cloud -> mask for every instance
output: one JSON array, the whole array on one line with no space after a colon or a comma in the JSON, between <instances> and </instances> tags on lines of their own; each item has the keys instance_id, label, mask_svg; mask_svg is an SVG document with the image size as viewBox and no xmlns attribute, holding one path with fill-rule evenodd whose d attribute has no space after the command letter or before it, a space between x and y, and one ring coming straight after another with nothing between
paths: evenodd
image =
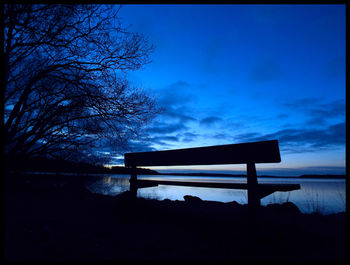
<instances>
[{"instance_id":1,"label":"cloud","mask_svg":"<svg viewBox=\"0 0 350 265\"><path fill-rule=\"evenodd\" d=\"M297 100L290 102L283 103L283 105L289 109L294 112L298 112L302 113L307 116L306 125L326 125L329 120L336 118L345 118L345 99L334 100L326 103L322 103L320 99L314 98L302 98L304 99Z\"/></svg>"},{"instance_id":2,"label":"cloud","mask_svg":"<svg viewBox=\"0 0 350 265\"><path fill-rule=\"evenodd\" d=\"M133 152L142 152L155 151L155 148L152 147L152 143L149 140L149 138L145 138L147 137L137 140L131 140L129 141L127 146L119 146L118 150L119 151L114 154L118 156L120 155L124 155L124 153Z\"/></svg>"},{"instance_id":3,"label":"cloud","mask_svg":"<svg viewBox=\"0 0 350 265\"><path fill-rule=\"evenodd\" d=\"M205 118L201 120L200 121L200 125L209 126L210 126L219 122L223 120L222 119L218 117L214 116L210 116Z\"/></svg>"},{"instance_id":4,"label":"cloud","mask_svg":"<svg viewBox=\"0 0 350 265\"><path fill-rule=\"evenodd\" d=\"M186 134L189 129L186 123L196 121L192 114L194 111L192 106L196 99L196 96L192 93L190 84L183 81L178 81L162 88L157 91L156 92L158 99L157 99L159 107L163 108L163 112L157 116L155 120L146 128L145 132L149 134L148 141L153 145L167 146L180 141L191 141L196 135L190 133Z\"/></svg>"},{"instance_id":5,"label":"cloud","mask_svg":"<svg viewBox=\"0 0 350 265\"><path fill-rule=\"evenodd\" d=\"M164 87L156 91L157 99L157 103L164 111L158 115L157 120L171 122L180 122L184 123L197 120L192 115L192 108L191 106L196 99L195 94L191 92L191 85L188 83L183 81L179 81Z\"/></svg>"},{"instance_id":6,"label":"cloud","mask_svg":"<svg viewBox=\"0 0 350 265\"><path fill-rule=\"evenodd\" d=\"M285 119L289 117L289 115L287 114L279 114L279 116L278 114L276 118L279 119Z\"/></svg>"},{"instance_id":7,"label":"cloud","mask_svg":"<svg viewBox=\"0 0 350 265\"><path fill-rule=\"evenodd\" d=\"M335 149L341 146L345 146L345 122L341 123L335 124L323 129L310 129L306 128L298 129L288 129L280 130L276 132L269 134L264 135L257 133L252 133L242 134L234 137L237 139L240 139L242 142L247 141L260 141L277 139L279 142L281 150L293 153L298 153L300 152L313 151Z\"/></svg>"},{"instance_id":8,"label":"cloud","mask_svg":"<svg viewBox=\"0 0 350 265\"><path fill-rule=\"evenodd\" d=\"M304 112L312 116L329 117L337 117L345 115L345 101L344 99L334 100L330 102L326 103L322 103L321 104L320 99L314 98L302 98L304 99L297 100L292 102L284 103L284 106L288 107L290 109Z\"/></svg>"},{"instance_id":9,"label":"cloud","mask_svg":"<svg viewBox=\"0 0 350 265\"><path fill-rule=\"evenodd\" d=\"M164 141L178 142L181 140L176 136L154 136L156 137L152 137L148 140L152 143L154 143L164 145L165 143Z\"/></svg>"},{"instance_id":10,"label":"cloud","mask_svg":"<svg viewBox=\"0 0 350 265\"><path fill-rule=\"evenodd\" d=\"M162 88L157 91L158 97L158 103L159 105L164 107L173 106L181 106L187 103L192 101L196 98L194 94L189 92L190 90L191 92L191 86L189 83L180 80L176 82Z\"/></svg>"},{"instance_id":11,"label":"cloud","mask_svg":"<svg viewBox=\"0 0 350 265\"><path fill-rule=\"evenodd\" d=\"M318 120L320 120L325 121L323 120L339 117L345 117L345 100L337 100L329 103L323 104L319 104L313 107L311 107L307 110L312 118Z\"/></svg>"},{"instance_id":12,"label":"cloud","mask_svg":"<svg viewBox=\"0 0 350 265\"><path fill-rule=\"evenodd\" d=\"M193 117L186 114L184 113L190 112L186 109L188 108L180 107L168 106L168 108L164 110L165 111L161 114L165 119L166 117L169 119L174 119L181 122L185 123L189 121L195 121L197 120Z\"/></svg>"},{"instance_id":13,"label":"cloud","mask_svg":"<svg viewBox=\"0 0 350 265\"><path fill-rule=\"evenodd\" d=\"M196 139L200 135L192 133L188 132L185 133L181 135L177 135L180 137L182 137L182 142L190 142Z\"/></svg>"},{"instance_id":14,"label":"cloud","mask_svg":"<svg viewBox=\"0 0 350 265\"><path fill-rule=\"evenodd\" d=\"M261 136L261 134L257 133L245 133L243 134L239 134L234 136L234 139L238 140L238 142L243 142L248 141L246 142L253 141L257 138ZM251 140L252 139L254 140Z\"/></svg>"},{"instance_id":15,"label":"cloud","mask_svg":"<svg viewBox=\"0 0 350 265\"><path fill-rule=\"evenodd\" d=\"M307 106L315 104L315 103L320 101L319 100L318 98L301 98L303 99L291 100L287 101L289 102L284 102L283 105L291 109L305 109Z\"/></svg>"},{"instance_id":16,"label":"cloud","mask_svg":"<svg viewBox=\"0 0 350 265\"><path fill-rule=\"evenodd\" d=\"M214 135L213 134L212 138L221 140L222 139L226 139L233 138L233 137L225 133L218 133Z\"/></svg>"},{"instance_id":17,"label":"cloud","mask_svg":"<svg viewBox=\"0 0 350 265\"><path fill-rule=\"evenodd\" d=\"M156 123L154 123L152 127L147 128L147 132L155 134L165 134L172 133L187 129L187 127L182 123L175 123L171 124L158 122Z\"/></svg>"}]
</instances>

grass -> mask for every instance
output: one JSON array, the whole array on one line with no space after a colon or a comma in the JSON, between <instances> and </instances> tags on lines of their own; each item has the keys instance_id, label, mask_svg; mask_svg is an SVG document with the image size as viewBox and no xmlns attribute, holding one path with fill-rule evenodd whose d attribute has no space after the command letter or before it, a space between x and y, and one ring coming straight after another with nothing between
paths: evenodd
<instances>
[{"instance_id":1,"label":"grass","mask_svg":"<svg viewBox=\"0 0 350 265\"><path fill-rule=\"evenodd\" d=\"M324 200L321 200L319 192L312 188L309 188L304 190L304 201L305 205L308 210L308 212L313 213L321 214L323 213L325 209L325 205Z\"/></svg>"},{"instance_id":2,"label":"grass","mask_svg":"<svg viewBox=\"0 0 350 265\"><path fill-rule=\"evenodd\" d=\"M344 205L346 204L346 195L345 190L344 192L341 186L342 185L338 185L337 189L336 190L337 197L341 204Z\"/></svg>"},{"instance_id":3,"label":"grass","mask_svg":"<svg viewBox=\"0 0 350 265\"><path fill-rule=\"evenodd\" d=\"M286 203L284 202L289 202L290 196L290 191L286 192L276 192L270 195L269 198L269 203L277 204Z\"/></svg>"}]
</instances>

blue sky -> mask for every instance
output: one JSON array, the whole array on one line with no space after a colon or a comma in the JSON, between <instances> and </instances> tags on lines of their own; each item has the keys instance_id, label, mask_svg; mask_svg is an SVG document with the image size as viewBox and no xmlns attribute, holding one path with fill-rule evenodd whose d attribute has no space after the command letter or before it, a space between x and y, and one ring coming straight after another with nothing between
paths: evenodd
<instances>
[{"instance_id":1,"label":"blue sky","mask_svg":"<svg viewBox=\"0 0 350 265\"><path fill-rule=\"evenodd\" d=\"M152 61L141 70L130 73L128 77L132 84L142 87L156 97L159 105L165 109L148 127L146 140L133 143L133 151L160 150L236 143L275 139L279 140L282 162L277 164L257 165L258 174L294 175L305 174L343 174L345 170L345 5L124 5L119 12L122 24L133 31L143 33L155 46ZM167 168L169 172L178 169L182 171L197 170L228 171L237 172L245 170L244 166L223 165L225 166ZM156 168L161 171L166 169Z\"/></svg>"}]
</instances>

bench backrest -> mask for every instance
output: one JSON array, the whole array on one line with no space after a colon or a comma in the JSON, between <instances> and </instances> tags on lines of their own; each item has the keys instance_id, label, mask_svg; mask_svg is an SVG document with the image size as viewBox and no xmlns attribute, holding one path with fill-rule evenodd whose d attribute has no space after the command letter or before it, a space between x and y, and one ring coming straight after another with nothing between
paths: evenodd
<instances>
[{"instance_id":1,"label":"bench backrest","mask_svg":"<svg viewBox=\"0 0 350 265\"><path fill-rule=\"evenodd\" d=\"M278 143L277 139L268 141L254 142L237 144L221 145L193 148L168 150L164 151L139 152L133 153L125 153L124 155L126 167L148 166L165 166L188 165L203 165L226 164L236 164L259 163L274 163L281 161Z\"/></svg>"}]
</instances>

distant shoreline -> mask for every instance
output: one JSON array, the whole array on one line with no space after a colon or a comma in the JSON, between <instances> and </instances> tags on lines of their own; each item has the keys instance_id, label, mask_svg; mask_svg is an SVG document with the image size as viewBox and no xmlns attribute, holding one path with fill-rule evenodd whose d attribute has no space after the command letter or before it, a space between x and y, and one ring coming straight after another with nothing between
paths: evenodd
<instances>
[{"instance_id":1,"label":"distant shoreline","mask_svg":"<svg viewBox=\"0 0 350 265\"><path fill-rule=\"evenodd\" d=\"M337 175L325 174L321 175L317 174L313 175L304 174L306 175L294 176L283 176L263 175L257 177L260 178L328 178L345 179L347 175ZM191 172L193 173L157 173L160 175L165 175L184 176L205 176L230 177L246 177L246 175L242 174L238 174L218 173L195 173Z\"/></svg>"},{"instance_id":2,"label":"distant shoreline","mask_svg":"<svg viewBox=\"0 0 350 265\"><path fill-rule=\"evenodd\" d=\"M141 170L136 175L142 176L155 175L178 176L187 176L206 177L210 177L239 178L246 177L246 175L242 174L215 173L196 173L190 172L184 173L162 173L154 171L155 172L149 172ZM39 171L33 172L35 171L29 171L27 172L23 172L24 174L43 175L47 174L48 175L57 175L55 176L64 175L85 175L114 174L118 174L129 175L129 172L71 172L57 172ZM258 178L293 178L314 179L346 179L346 175L340 175L322 174L324 175L317 174L313 175L309 175L291 176L284 176L262 175L258 175Z\"/></svg>"}]
</instances>

